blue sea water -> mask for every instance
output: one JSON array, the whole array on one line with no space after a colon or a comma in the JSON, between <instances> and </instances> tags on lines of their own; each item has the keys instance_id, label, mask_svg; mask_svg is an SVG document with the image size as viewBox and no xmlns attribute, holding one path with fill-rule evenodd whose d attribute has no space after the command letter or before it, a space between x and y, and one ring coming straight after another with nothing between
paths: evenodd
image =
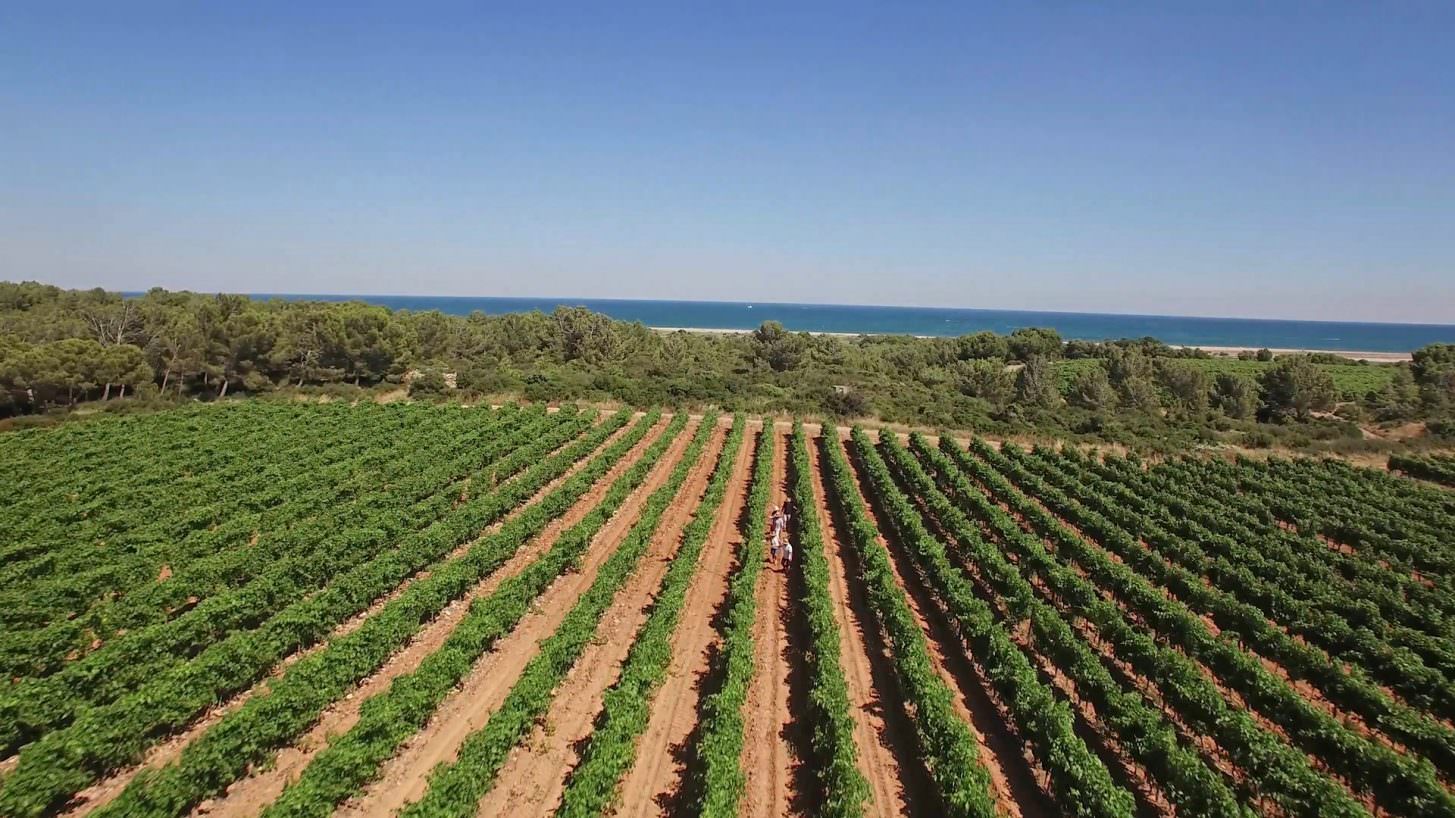
<instances>
[{"instance_id":1,"label":"blue sea water","mask_svg":"<svg viewBox=\"0 0 1455 818\"><path fill-rule=\"evenodd\" d=\"M1375 352L1408 352L1432 342L1455 342L1455 325L1305 321L945 308L826 305L770 303L596 299L258 294L252 297L334 301L356 300L397 309L436 310L462 316L477 310L490 314L552 310L561 305L582 306L621 320L638 321L649 326L709 329L753 329L766 320L777 320L790 330L863 334L907 334L927 336L956 336L983 330L1005 333L1028 326L1056 328L1067 339L1100 340L1152 336L1170 345L1256 347Z\"/></svg>"}]
</instances>

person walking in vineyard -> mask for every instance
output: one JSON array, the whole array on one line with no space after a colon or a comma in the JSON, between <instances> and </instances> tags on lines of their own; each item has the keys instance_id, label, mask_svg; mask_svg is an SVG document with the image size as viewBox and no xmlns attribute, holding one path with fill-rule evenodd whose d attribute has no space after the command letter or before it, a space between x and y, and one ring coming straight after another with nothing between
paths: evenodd
<instances>
[{"instance_id":1,"label":"person walking in vineyard","mask_svg":"<svg viewBox=\"0 0 1455 818\"><path fill-rule=\"evenodd\" d=\"M785 539L781 551L782 557L781 564L785 572L790 568L793 556L793 548L790 540Z\"/></svg>"},{"instance_id":2,"label":"person walking in vineyard","mask_svg":"<svg viewBox=\"0 0 1455 818\"><path fill-rule=\"evenodd\" d=\"M770 517L770 561L776 562L778 558L781 544L786 530L786 519L781 507L775 507L772 511Z\"/></svg>"}]
</instances>

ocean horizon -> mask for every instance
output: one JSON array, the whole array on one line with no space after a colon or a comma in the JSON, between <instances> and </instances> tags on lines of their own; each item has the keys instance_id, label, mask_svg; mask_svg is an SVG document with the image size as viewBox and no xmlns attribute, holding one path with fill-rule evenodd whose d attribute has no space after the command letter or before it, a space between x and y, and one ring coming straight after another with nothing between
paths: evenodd
<instances>
[{"instance_id":1,"label":"ocean horizon","mask_svg":"<svg viewBox=\"0 0 1455 818\"><path fill-rule=\"evenodd\" d=\"M984 330L1005 334L1029 326L1054 328L1066 339L1097 341L1124 338L1154 337L1172 346L1239 347L1335 351L1407 353L1431 343L1455 343L1455 325L1231 318L991 309L776 303L613 299L261 293L250 298L339 302L356 300L397 310L434 311L463 316L475 311L493 314L554 310L557 306L581 306L621 320L639 322L651 327L718 330L749 330L768 320L776 320L792 331L856 334L901 334L936 337L952 337Z\"/></svg>"}]
</instances>

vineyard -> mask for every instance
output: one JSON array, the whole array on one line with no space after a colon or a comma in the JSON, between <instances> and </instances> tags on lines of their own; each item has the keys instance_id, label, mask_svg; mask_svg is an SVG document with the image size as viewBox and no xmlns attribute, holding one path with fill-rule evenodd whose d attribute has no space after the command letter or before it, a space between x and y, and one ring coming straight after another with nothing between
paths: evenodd
<instances>
[{"instance_id":1,"label":"vineyard","mask_svg":"<svg viewBox=\"0 0 1455 818\"><path fill-rule=\"evenodd\" d=\"M1387 387L1394 378L1396 369L1389 366L1349 363L1333 363L1319 362L1315 367L1329 375L1336 390L1342 395L1352 398L1366 395ZM1177 359L1179 363L1197 368L1211 377L1227 374L1256 378L1272 368L1273 362L1217 357L1213 358L1189 358ZM1069 391L1077 374L1100 365L1099 359L1091 358L1058 360L1054 365L1062 391Z\"/></svg>"},{"instance_id":2,"label":"vineyard","mask_svg":"<svg viewBox=\"0 0 1455 818\"><path fill-rule=\"evenodd\" d=\"M1448 816L1455 818L1455 507L1450 460L1409 459L1380 472L1335 461L1105 458L1083 452L685 413L249 401L86 420L0 436L0 667L0 816L736 816ZM769 559L768 513L788 502L793 562Z\"/></svg>"},{"instance_id":3,"label":"vineyard","mask_svg":"<svg viewBox=\"0 0 1455 818\"><path fill-rule=\"evenodd\" d=\"M1421 478L1455 488L1455 456L1443 455L1427 455L1423 456L1405 455L1391 455L1388 465L1390 469L1400 471L1412 477Z\"/></svg>"}]
</instances>

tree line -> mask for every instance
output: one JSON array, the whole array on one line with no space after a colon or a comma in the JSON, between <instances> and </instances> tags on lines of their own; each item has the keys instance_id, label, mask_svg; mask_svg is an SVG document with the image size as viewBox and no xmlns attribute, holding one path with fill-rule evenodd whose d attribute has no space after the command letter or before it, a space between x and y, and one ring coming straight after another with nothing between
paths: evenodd
<instances>
[{"instance_id":1,"label":"tree line","mask_svg":"<svg viewBox=\"0 0 1455 818\"><path fill-rule=\"evenodd\" d=\"M576 307L531 313L457 316L368 305L153 290L132 298L101 290L68 290L42 284L0 282L0 414L22 414L126 396L208 400L283 390L408 386L416 395L445 391L445 372L465 394L548 400L613 400L635 405L716 405L729 410L828 414L996 432L1035 431L1106 438L1176 436L1184 440L1316 422L1336 411L1347 420L1390 421L1448 418L1455 404L1455 344L1432 345L1415 353L1413 364L1396 367L1384 388L1365 394L1340 393L1328 373L1330 363L1349 364L1331 356L1248 356L1271 360L1255 377L1196 365L1207 352L1169 346L1151 338L1098 342L1062 339L1052 328L1025 328L1006 335L981 332L955 338L794 334L772 321L749 333L660 332Z\"/></svg>"}]
</instances>

